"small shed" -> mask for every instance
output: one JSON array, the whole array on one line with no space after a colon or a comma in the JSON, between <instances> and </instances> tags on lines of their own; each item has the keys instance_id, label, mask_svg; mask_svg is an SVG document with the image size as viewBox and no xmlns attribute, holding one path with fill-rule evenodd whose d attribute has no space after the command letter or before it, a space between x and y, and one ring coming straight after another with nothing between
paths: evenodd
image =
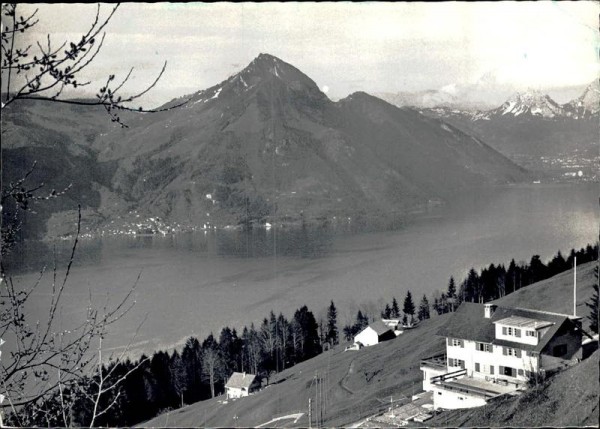
<instances>
[{"instance_id":1,"label":"small shed","mask_svg":"<svg viewBox=\"0 0 600 429\"><path fill-rule=\"evenodd\" d=\"M225 385L227 399L239 398L247 396L251 393L259 388L259 379L253 374L234 372Z\"/></svg>"},{"instance_id":2,"label":"small shed","mask_svg":"<svg viewBox=\"0 0 600 429\"><path fill-rule=\"evenodd\" d=\"M388 326L381 321L375 321L365 328L365 329L355 336L354 341L355 343L359 342L366 346L371 346L379 343L380 342L395 338L396 336L392 328Z\"/></svg>"}]
</instances>

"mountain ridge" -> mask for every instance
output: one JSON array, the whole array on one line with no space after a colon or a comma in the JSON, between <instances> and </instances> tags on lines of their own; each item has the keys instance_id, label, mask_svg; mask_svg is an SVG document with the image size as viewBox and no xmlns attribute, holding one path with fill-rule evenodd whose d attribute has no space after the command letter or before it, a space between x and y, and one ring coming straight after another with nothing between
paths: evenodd
<instances>
[{"instance_id":1,"label":"mountain ridge","mask_svg":"<svg viewBox=\"0 0 600 429\"><path fill-rule=\"evenodd\" d=\"M95 138L84 144L90 152L89 162L112 166L107 176L97 179L111 192L120 196L123 202L102 215L132 216L134 211L173 222L197 225L247 225L272 219L299 221L310 219L363 215L387 216L412 210L432 200L443 200L469 187L511 183L529 179L528 173L488 146L483 141L439 120L425 116L413 109L401 109L361 91L336 102L330 100L311 79L294 66L268 54L260 54L245 68L216 85L169 102L163 108L187 101L183 107L165 111L128 116L126 129L108 127L99 129Z\"/></svg>"}]
</instances>

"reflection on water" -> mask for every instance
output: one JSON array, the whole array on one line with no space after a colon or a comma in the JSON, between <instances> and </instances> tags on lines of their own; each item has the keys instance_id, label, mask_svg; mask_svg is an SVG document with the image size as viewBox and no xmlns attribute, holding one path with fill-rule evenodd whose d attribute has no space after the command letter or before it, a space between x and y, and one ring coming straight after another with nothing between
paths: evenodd
<instances>
[{"instance_id":1,"label":"reflection on water","mask_svg":"<svg viewBox=\"0 0 600 429\"><path fill-rule=\"evenodd\" d=\"M176 250L204 254L208 256L247 258L261 258L279 256L302 258L321 258L329 253L336 238L362 233L386 230L393 231L405 224L406 218L387 219L358 217L352 220L346 219L341 222L324 222L319 225L281 226L275 228L231 229L214 230L165 236L159 235L115 236L79 240L76 256L75 266L85 266L97 264L107 257L111 257L115 249L124 250L149 249ZM58 266L68 263L72 248L73 240L62 240L49 243L29 241L20 244L2 261L9 272L15 274L40 270L43 266L52 267L56 260Z\"/></svg>"},{"instance_id":2,"label":"reflection on water","mask_svg":"<svg viewBox=\"0 0 600 429\"><path fill-rule=\"evenodd\" d=\"M190 335L204 336L212 331L217 334L223 325L238 327L261 320L271 309L291 315L295 309L305 304L318 313L333 299L340 312L340 324L355 316L356 305L371 300L389 302L392 296L401 299L410 289L415 297L445 288L450 274L460 280L471 267L531 259L532 254L539 254L545 262L559 249L564 252L594 242L598 233L598 185L534 185L494 189L490 191L469 191L457 196L448 206L396 225L391 231L378 229L383 223L355 220L301 228L285 228L211 231L170 236L117 237L81 241L63 300L63 313L71 318L84 311L90 293L101 303L109 294L112 303L127 291L141 272L134 310L124 319L107 342L115 346L125 343L148 313L138 337L146 351L173 344ZM13 271L38 271L43 264L53 266L52 245L30 242L25 244L6 261ZM50 287L47 277L32 299L32 313L44 315ZM70 241L56 243L57 266L64 271L70 252ZM35 282L35 274L25 274L16 280L21 286Z\"/></svg>"}]
</instances>

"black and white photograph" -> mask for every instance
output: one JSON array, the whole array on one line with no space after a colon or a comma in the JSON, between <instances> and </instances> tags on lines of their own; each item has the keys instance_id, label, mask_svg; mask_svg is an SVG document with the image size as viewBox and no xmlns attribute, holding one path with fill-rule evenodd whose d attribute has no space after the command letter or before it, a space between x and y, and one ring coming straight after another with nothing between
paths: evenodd
<instances>
[{"instance_id":1,"label":"black and white photograph","mask_svg":"<svg viewBox=\"0 0 600 429\"><path fill-rule=\"evenodd\" d=\"M600 5L597 1L455 2L313 2L1 3L1 148L0 427L384 428L411 427L599 427L600 386L598 337L600 203Z\"/></svg>"}]
</instances>

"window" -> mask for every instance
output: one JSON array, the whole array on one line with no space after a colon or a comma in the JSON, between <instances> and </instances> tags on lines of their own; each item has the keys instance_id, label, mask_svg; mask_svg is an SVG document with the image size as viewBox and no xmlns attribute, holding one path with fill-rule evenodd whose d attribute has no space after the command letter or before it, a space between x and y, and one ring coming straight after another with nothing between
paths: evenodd
<instances>
[{"instance_id":1,"label":"window","mask_svg":"<svg viewBox=\"0 0 600 429\"><path fill-rule=\"evenodd\" d=\"M481 372L480 369L480 365L479 363L475 363L475 371L477 372Z\"/></svg>"},{"instance_id":2,"label":"window","mask_svg":"<svg viewBox=\"0 0 600 429\"><path fill-rule=\"evenodd\" d=\"M527 330L526 332L526 336L531 337L536 337L537 335L536 336L536 331L532 330Z\"/></svg>"},{"instance_id":3,"label":"window","mask_svg":"<svg viewBox=\"0 0 600 429\"><path fill-rule=\"evenodd\" d=\"M514 368L508 367L500 366L500 375L503 375L512 377L516 377L517 372Z\"/></svg>"},{"instance_id":4,"label":"window","mask_svg":"<svg viewBox=\"0 0 600 429\"><path fill-rule=\"evenodd\" d=\"M450 345L456 347L464 347L464 345L463 340L457 339L451 339L450 341Z\"/></svg>"},{"instance_id":5,"label":"window","mask_svg":"<svg viewBox=\"0 0 600 429\"><path fill-rule=\"evenodd\" d=\"M481 351L488 352L492 352L492 346L491 344L483 343L476 343L476 350Z\"/></svg>"},{"instance_id":6,"label":"window","mask_svg":"<svg viewBox=\"0 0 600 429\"><path fill-rule=\"evenodd\" d=\"M512 327L507 327L503 326L502 329L502 335L507 336L513 336L519 338L523 335L522 334L521 329Z\"/></svg>"},{"instance_id":7,"label":"window","mask_svg":"<svg viewBox=\"0 0 600 429\"><path fill-rule=\"evenodd\" d=\"M465 362L462 360L453 358L449 358L448 361L448 365L451 367L459 367L463 369L465 368Z\"/></svg>"},{"instance_id":8,"label":"window","mask_svg":"<svg viewBox=\"0 0 600 429\"><path fill-rule=\"evenodd\" d=\"M521 357L521 351L522 350L509 347L503 347L503 355L510 356Z\"/></svg>"},{"instance_id":9,"label":"window","mask_svg":"<svg viewBox=\"0 0 600 429\"><path fill-rule=\"evenodd\" d=\"M522 369L518 369L518 374L519 376L523 376L524 374L524 370Z\"/></svg>"}]
</instances>

